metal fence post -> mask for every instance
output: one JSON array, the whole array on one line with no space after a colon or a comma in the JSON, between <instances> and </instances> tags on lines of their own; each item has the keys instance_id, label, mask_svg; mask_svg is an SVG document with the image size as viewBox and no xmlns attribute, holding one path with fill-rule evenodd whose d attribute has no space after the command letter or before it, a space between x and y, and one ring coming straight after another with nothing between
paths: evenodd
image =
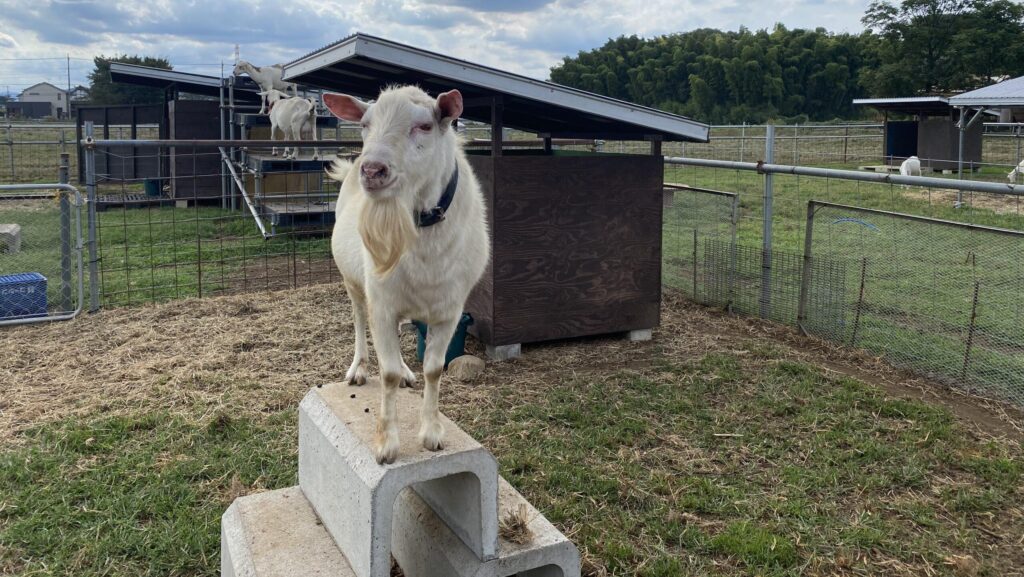
<instances>
[{"instance_id":1,"label":"metal fence post","mask_svg":"<svg viewBox=\"0 0 1024 577\"><path fill-rule=\"evenodd\" d=\"M811 257L815 207L815 203L812 199L807 205L802 275L800 281L800 290L798 303L797 326L802 333L809 334L805 327L810 278L812 269Z\"/></svg>"},{"instance_id":2,"label":"metal fence post","mask_svg":"<svg viewBox=\"0 0 1024 577\"><path fill-rule=\"evenodd\" d=\"M72 293L71 226L71 205L70 194L66 191L59 191L60 205L60 222L61 286L61 312L73 311ZM69 184L70 178L70 168L69 155L66 151L60 154L60 162L58 182L62 184Z\"/></svg>"},{"instance_id":3,"label":"metal fence post","mask_svg":"<svg viewBox=\"0 0 1024 577\"><path fill-rule=\"evenodd\" d=\"M849 132L849 128L848 124L845 128L845 133L843 143L843 162L845 165L848 161L848 152Z\"/></svg>"},{"instance_id":4,"label":"metal fence post","mask_svg":"<svg viewBox=\"0 0 1024 577\"><path fill-rule=\"evenodd\" d=\"M86 140L85 149L86 176L88 228L89 266L90 301L89 312L96 312L99 308L98 249L97 243L96 182L95 147L93 142L94 134L94 126L92 121L86 121L85 126L85 136Z\"/></svg>"},{"instance_id":5,"label":"metal fence post","mask_svg":"<svg viewBox=\"0 0 1024 577\"><path fill-rule=\"evenodd\" d=\"M7 130L8 134L7 143L9 150L10 174L11 182L14 182L16 176L15 171L15 167L13 129L10 121L7 126Z\"/></svg>"},{"instance_id":6,"label":"metal fence post","mask_svg":"<svg viewBox=\"0 0 1024 577\"><path fill-rule=\"evenodd\" d=\"M768 318L771 304L772 229L773 187L773 175L769 172L765 172L764 177L763 217L762 268L760 310L760 318ZM774 163L774 148L775 126L770 124L766 128L765 163L770 164Z\"/></svg>"}]
</instances>

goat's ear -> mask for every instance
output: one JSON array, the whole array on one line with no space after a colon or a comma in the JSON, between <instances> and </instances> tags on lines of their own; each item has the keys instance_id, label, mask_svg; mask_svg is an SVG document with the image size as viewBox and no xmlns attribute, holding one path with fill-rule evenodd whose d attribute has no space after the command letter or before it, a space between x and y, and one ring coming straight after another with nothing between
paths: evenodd
<instances>
[{"instance_id":1,"label":"goat's ear","mask_svg":"<svg viewBox=\"0 0 1024 577\"><path fill-rule=\"evenodd\" d=\"M353 122L359 122L369 105L351 96L337 93L324 93L322 97L323 102L330 112L339 118Z\"/></svg>"},{"instance_id":2,"label":"goat's ear","mask_svg":"<svg viewBox=\"0 0 1024 577\"><path fill-rule=\"evenodd\" d=\"M461 93L456 89L438 95L437 99L437 103L442 123L450 124L460 117L463 111L463 99Z\"/></svg>"}]
</instances>

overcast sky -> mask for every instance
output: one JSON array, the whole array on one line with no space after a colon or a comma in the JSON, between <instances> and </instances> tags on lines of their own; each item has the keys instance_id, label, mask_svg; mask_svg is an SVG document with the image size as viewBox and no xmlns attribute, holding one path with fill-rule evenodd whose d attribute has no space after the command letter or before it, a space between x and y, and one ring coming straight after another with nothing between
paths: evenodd
<instances>
[{"instance_id":1,"label":"overcast sky","mask_svg":"<svg viewBox=\"0 0 1024 577\"><path fill-rule=\"evenodd\" d=\"M41 80L64 86L68 83L66 55L70 55L71 85L86 84L92 56L124 53L166 57L177 70L219 75L222 61L230 72L235 44L239 44L242 58L259 65L288 61L358 31L546 80L550 67L567 55L598 47L610 38L634 34L646 37L707 27L730 30L770 28L778 21L793 29L823 27L833 31L860 31L859 20L870 0L762 0L758 2L674 0L541 0L499 1L477 0L364 0L360 1L280 0L148 0L144 2L117 0L0 0L0 93L16 93Z\"/></svg>"}]
</instances>

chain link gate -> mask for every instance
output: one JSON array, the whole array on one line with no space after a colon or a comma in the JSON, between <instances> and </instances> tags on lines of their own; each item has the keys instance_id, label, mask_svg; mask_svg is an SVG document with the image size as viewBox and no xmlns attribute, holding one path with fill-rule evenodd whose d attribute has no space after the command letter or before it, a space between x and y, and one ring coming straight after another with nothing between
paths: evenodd
<instances>
[{"instance_id":1,"label":"chain link gate","mask_svg":"<svg viewBox=\"0 0 1024 577\"><path fill-rule=\"evenodd\" d=\"M81 311L84 295L82 220L83 199L78 190L68 183L69 161L67 154L61 154L60 183L0 185L0 326L71 319Z\"/></svg>"}]
</instances>

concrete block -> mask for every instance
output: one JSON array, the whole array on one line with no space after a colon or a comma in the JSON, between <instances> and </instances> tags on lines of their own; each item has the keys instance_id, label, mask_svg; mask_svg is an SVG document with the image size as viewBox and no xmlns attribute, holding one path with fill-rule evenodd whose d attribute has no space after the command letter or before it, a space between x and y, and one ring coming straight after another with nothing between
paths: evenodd
<instances>
[{"instance_id":1,"label":"concrete block","mask_svg":"<svg viewBox=\"0 0 1024 577\"><path fill-rule=\"evenodd\" d=\"M21 227L17 224L0 224L0 253L16 253L20 252L21 242Z\"/></svg>"},{"instance_id":2,"label":"concrete block","mask_svg":"<svg viewBox=\"0 0 1024 577\"><path fill-rule=\"evenodd\" d=\"M499 508L502 518L507 511L516 510L523 504L526 508L531 540L521 545L499 540L498 556L493 560L481 561L455 536L429 506L412 491L400 493L395 509L393 540L393 554L406 576L414 577L580 577L580 558L577 548L503 479L499 480Z\"/></svg>"},{"instance_id":3,"label":"concrete block","mask_svg":"<svg viewBox=\"0 0 1024 577\"><path fill-rule=\"evenodd\" d=\"M316 516L311 506L298 487L246 496L235 500L222 517L221 528L221 577L290 577L295 575L333 577L356 577L350 566Z\"/></svg>"},{"instance_id":4,"label":"concrete block","mask_svg":"<svg viewBox=\"0 0 1024 577\"><path fill-rule=\"evenodd\" d=\"M409 486L434 510L476 557L486 560L494 558L497 551L497 462L488 451L443 415L441 419L445 429L445 450L434 452L425 450L417 438L421 392L400 388L396 393L401 445L395 463L383 465L377 463L371 450L380 402L380 385L376 378L359 388L335 382L312 389L301 402L299 413L299 479L302 490L358 577L385 577L389 576L393 512L397 495Z\"/></svg>"},{"instance_id":5,"label":"concrete block","mask_svg":"<svg viewBox=\"0 0 1024 577\"><path fill-rule=\"evenodd\" d=\"M502 361L520 357L521 355L521 344L516 344L496 346L488 345L486 347L486 354L488 358L493 361Z\"/></svg>"},{"instance_id":6,"label":"concrete block","mask_svg":"<svg viewBox=\"0 0 1024 577\"><path fill-rule=\"evenodd\" d=\"M632 342L637 342L648 341L652 339L653 335L653 329L640 329L636 330L628 331L627 336L628 340Z\"/></svg>"}]
</instances>

